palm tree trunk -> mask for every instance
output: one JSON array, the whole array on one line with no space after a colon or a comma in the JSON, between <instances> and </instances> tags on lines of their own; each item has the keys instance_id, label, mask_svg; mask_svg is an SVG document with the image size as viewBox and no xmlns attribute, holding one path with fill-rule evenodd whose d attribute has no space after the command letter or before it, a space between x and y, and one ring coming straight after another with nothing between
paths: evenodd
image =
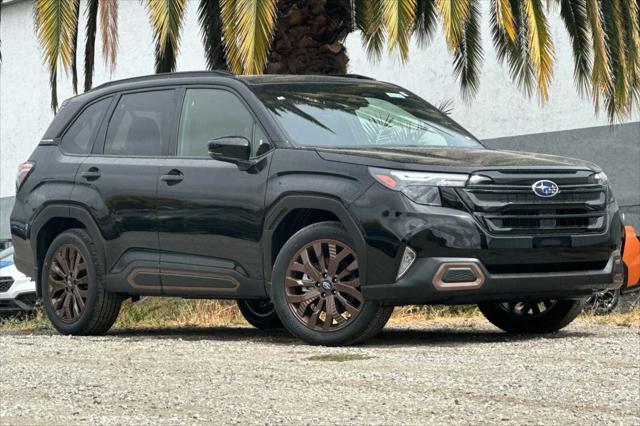
<instances>
[{"instance_id":1,"label":"palm tree trunk","mask_svg":"<svg viewBox=\"0 0 640 426\"><path fill-rule=\"evenodd\" d=\"M353 31L351 5L351 0L279 0L278 7L278 22L266 69L266 73L277 74L346 74L348 60L344 40L349 33Z\"/></svg>"}]
</instances>

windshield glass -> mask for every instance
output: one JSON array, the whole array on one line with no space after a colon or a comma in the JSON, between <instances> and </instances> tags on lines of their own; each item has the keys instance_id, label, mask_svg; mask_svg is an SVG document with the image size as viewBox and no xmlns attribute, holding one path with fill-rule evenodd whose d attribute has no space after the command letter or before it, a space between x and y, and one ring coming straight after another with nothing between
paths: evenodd
<instances>
[{"instance_id":1,"label":"windshield glass","mask_svg":"<svg viewBox=\"0 0 640 426\"><path fill-rule=\"evenodd\" d=\"M422 99L399 88L377 84L290 83L286 84L269 84L254 87L254 91L289 135L294 144L321 147L434 147L482 147L474 137L443 113Z\"/></svg>"}]
</instances>

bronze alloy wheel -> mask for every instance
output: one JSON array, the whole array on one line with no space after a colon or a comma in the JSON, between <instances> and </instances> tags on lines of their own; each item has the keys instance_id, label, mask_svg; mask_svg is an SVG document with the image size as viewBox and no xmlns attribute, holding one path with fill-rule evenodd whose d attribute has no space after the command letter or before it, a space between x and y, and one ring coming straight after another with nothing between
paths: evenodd
<instances>
[{"instance_id":1,"label":"bronze alloy wheel","mask_svg":"<svg viewBox=\"0 0 640 426\"><path fill-rule=\"evenodd\" d=\"M285 281L285 293L287 304L296 317L307 327L315 331L329 332L341 329L352 323L362 310L364 303L364 299L360 290L357 259L354 251L344 243L334 240L323 239L314 241L299 250L288 265Z\"/></svg>"},{"instance_id":2,"label":"bronze alloy wheel","mask_svg":"<svg viewBox=\"0 0 640 426\"><path fill-rule=\"evenodd\" d=\"M517 317L534 318L545 314L557 304L557 300L544 300L536 302L517 302L501 303L500 307L511 314Z\"/></svg>"},{"instance_id":3,"label":"bronze alloy wheel","mask_svg":"<svg viewBox=\"0 0 640 426\"><path fill-rule=\"evenodd\" d=\"M89 276L86 262L78 248L70 244L60 246L51 259L47 276L48 278L48 296L52 306L57 316L63 321L69 323L77 321L84 311L88 295Z\"/></svg>"}]
</instances>

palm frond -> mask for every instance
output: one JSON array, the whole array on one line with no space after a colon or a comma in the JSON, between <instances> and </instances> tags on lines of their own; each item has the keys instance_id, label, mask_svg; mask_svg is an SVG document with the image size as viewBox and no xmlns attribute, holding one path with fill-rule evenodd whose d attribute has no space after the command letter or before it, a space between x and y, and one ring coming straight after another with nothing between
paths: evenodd
<instances>
[{"instance_id":1,"label":"palm frond","mask_svg":"<svg viewBox=\"0 0 640 426\"><path fill-rule=\"evenodd\" d=\"M592 75L591 79L593 87L593 95L596 111L599 109L599 104L600 94L608 89L611 78L611 74L607 49L607 43L605 31L603 25L602 13L600 7L600 2L597 0L586 0L586 6L587 14L590 24L593 49L593 60Z\"/></svg>"},{"instance_id":2,"label":"palm frond","mask_svg":"<svg viewBox=\"0 0 640 426\"><path fill-rule=\"evenodd\" d=\"M369 57L375 60L380 59L384 47L385 37L382 7L378 1L364 0L355 0L355 18L356 26L361 32L364 46Z\"/></svg>"},{"instance_id":3,"label":"palm frond","mask_svg":"<svg viewBox=\"0 0 640 426\"><path fill-rule=\"evenodd\" d=\"M414 21L416 14L416 0L382 0L382 9L383 21L386 29L388 46L390 51L397 49L400 55L401 61L407 61L409 52L409 43L414 27Z\"/></svg>"},{"instance_id":4,"label":"palm frond","mask_svg":"<svg viewBox=\"0 0 640 426\"><path fill-rule=\"evenodd\" d=\"M150 24L154 33L155 49L155 72L158 73L175 71L176 63L176 57L179 50L180 39L180 35L187 3L187 0L146 0L146 6L149 16Z\"/></svg>"},{"instance_id":5,"label":"palm frond","mask_svg":"<svg viewBox=\"0 0 640 426\"><path fill-rule=\"evenodd\" d=\"M218 0L200 0L198 8L198 20L201 27L202 39L204 47L206 63L209 70L222 69L226 68L224 56L224 51L222 41L222 31L220 17L220 9Z\"/></svg>"},{"instance_id":6,"label":"palm frond","mask_svg":"<svg viewBox=\"0 0 640 426\"><path fill-rule=\"evenodd\" d=\"M265 66L270 45L274 34L277 15L277 0L221 0L220 6L222 14L224 37L229 67L234 72L240 74L261 74Z\"/></svg>"},{"instance_id":7,"label":"palm frond","mask_svg":"<svg viewBox=\"0 0 640 426\"><path fill-rule=\"evenodd\" d=\"M443 29L447 45L450 51L457 49L461 42L465 29L465 25L469 17L470 12L471 0L437 0L436 4L438 8L442 22Z\"/></svg>"},{"instance_id":8,"label":"palm frond","mask_svg":"<svg viewBox=\"0 0 640 426\"><path fill-rule=\"evenodd\" d=\"M105 64L110 72L114 72L117 61L117 57L119 45L118 36L118 0L99 0L99 15L100 31L102 43L102 53Z\"/></svg>"},{"instance_id":9,"label":"palm frond","mask_svg":"<svg viewBox=\"0 0 640 426\"><path fill-rule=\"evenodd\" d=\"M34 17L36 34L43 52L43 58L50 74L51 98L51 107L55 112L58 106L57 97L57 68L59 62L67 73L72 65L74 53L73 38L77 25L75 17L75 11L78 0L36 0L34 4Z\"/></svg>"},{"instance_id":10,"label":"palm frond","mask_svg":"<svg viewBox=\"0 0 640 426\"><path fill-rule=\"evenodd\" d=\"M511 6L510 0L492 0L491 6L493 15L495 18L495 24L508 38L512 43L515 42L516 36L516 27L514 17Z\"/></svg>"},{"instance_id":11,"label":"palm frond","mask_svg":"<svg viewBox=\"0 0 640 426\"><path fill-rule=\"evenodd\" d=\"M592 59L591 50L591 37L585 0L560 0L560 13L571 41L574 60L574 78L577 84L578 90L583 94L589 93L591 89Z\"/></svg>"},{"instance_id":12,"label":"palm frond","mask_svg":"<svg viewBox=\"0 0 640 426\"><path fill-rule=\"evenodd\" d=\"M78 85L77 62L77 56L78 34L78 25L80 9L80 3L78 0L75 5L75 18L76 23L75 30L73 36L73 55L71 68L72 74L72 85L73 91L77 96L78 90Z\"/></svg>"},{"instance_id":13,"label":"palm frond","mask_svg":"<svg viewBox=\"0 0 640 426\"><path fill-rule=\"evenodd\" d=\"M437 25L437 13L436 0L417 0L416 9L415 26L414 31L416 35L418 44L421 47L426 47L433 35Z\"/></svg>"},{"instance_id":14,"label":"palm frond","mask_svg":"<svg viewBox=\"0 0 640 426\"><path fill-rule=\"evenodd\" d=\"M88 0L87 6L85 11L87 23L86 26L85 52L84 57L84 91L87 91L91 89L93 84L93 76L95 60L95 44L97 24L97 17L99 0Z\"/></svg>"},{"instance_id":15,"label":"palm frond","mask_svg":"<svg viewBox=\"0 0 640 426\"><path fill-rule=\"evenodd\" d=\"M528 26L530 56L537 78L537 84L539 93L543 101L548 100L550 82L553 74L554 49L548 24L542 5L541 0L529 0L524 3L524 9Z\"/></svg>"},{"instance_id":16,"label":"palm frond","mask_svg":"<svg viewBox=\"0 0 640 426\"><path fill-rule=\"evenodd\" d=\"M610 120L619 119L628 111L629 101L629 84L627 71L628 69L627 59L625 50L626 48L622 26L622 5L620 0L611 0L602 3L602 7L603 21L607 44L606 47L610 65L611 77L610 83L604 92L605 103L608 116Z\"/></svg>"},{"instance_id":17,"label":"palm frond","mask_svg":"<svg viewBox=\"0 0 640 426\"><path fill-rule=\"evenodd\" d=\"M631 92L632 99L630 101L629 109L632 109L634 100L640 105L640 2L630 1L627 6L627 13L622 13L622 22L625 45L626 45L625 52L628 68L628 78L629 88Z\"/></svg>"},{"instance_id":18,"label":"palm frond","mask_svg":"<svg viewBox=\"0 0 640 426\"><path fill-rule=\"evenodd\" d=\"M470 5L469 15L465 24L463 34L458 47L454 52L454 71L460 81L463 97L468 100L477 92L480 80L480 68L483 58L483 53L480 26L480 14L478 2L474 0Z\"/></svg>"},{"instance_id":19,"label":"palm frond","mask_svg":"<svg viewBox=\"0 0 640 426\"><path fill-rule=\"evenodd\" d=\"M491 8L491 13L490 20L493 43L496 50L497 57L500 62L508 64L509 72L510 76L525 93L528 97L532 94L535 86L535 76L528 46L529 42L527 21L523 12L523 6L521 0L510 0L511 9L516 29L516 38L512 41L497 22L496 8Z\"/></svg>"}]
</instances>

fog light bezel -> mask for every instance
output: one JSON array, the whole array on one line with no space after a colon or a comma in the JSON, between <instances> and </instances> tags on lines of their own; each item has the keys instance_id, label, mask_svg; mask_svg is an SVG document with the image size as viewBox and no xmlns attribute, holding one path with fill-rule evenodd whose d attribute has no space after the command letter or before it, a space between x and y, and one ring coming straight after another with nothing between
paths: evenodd
<instances>
[{"instance_id":1,"label":"fog light bezel","mask_svg":"<svg viewBox=\"0 0 640 426\"><path fill-rule=\"evenodd\" d=\"M417 255L415 251L408 246L406 246L403 252L397 274L396 279L397 280L401 279L408 271L415 262Z\"/></svg>"}]
</instances>

